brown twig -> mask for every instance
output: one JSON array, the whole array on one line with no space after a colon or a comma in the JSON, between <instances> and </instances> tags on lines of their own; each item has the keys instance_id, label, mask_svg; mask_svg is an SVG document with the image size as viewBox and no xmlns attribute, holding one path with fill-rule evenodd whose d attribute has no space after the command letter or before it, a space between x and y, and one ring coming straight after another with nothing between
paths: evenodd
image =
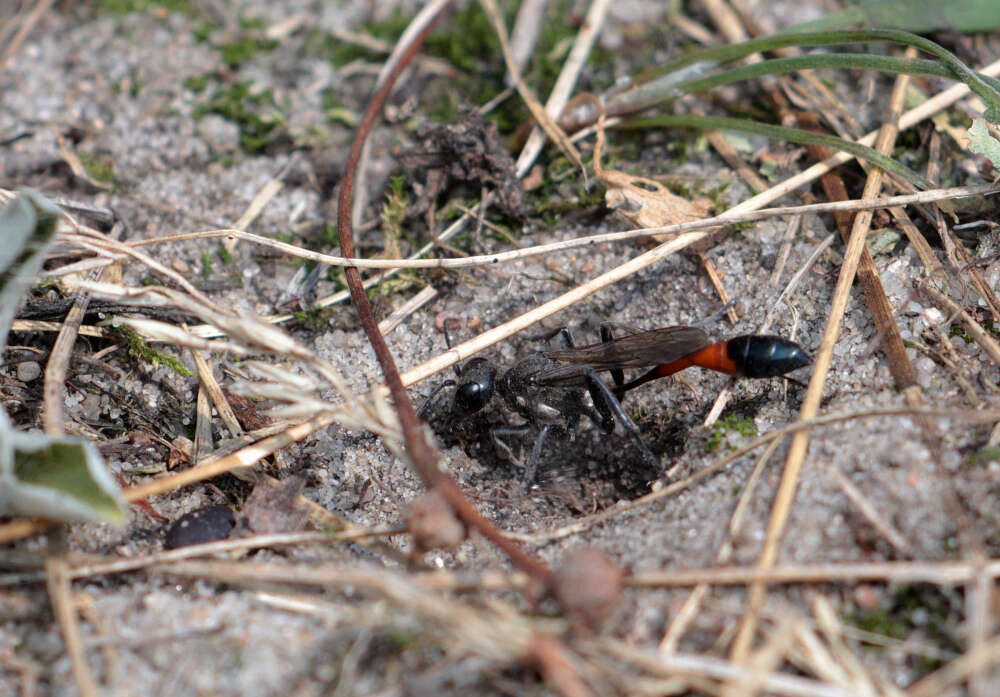
<instances>
[{"instance_id":1,"label":"brown twig","mask_svg":"<svg viewBox=\"0 0 1000 697\"><path fill-rule=\"evenodd\" d=\"M62 630L67 654L71 657L75 679L81 697L99 697L98 689L88 664L79 632L79 627L73 601L69 569L68 563L63 555L53 555L46 559L46 570L49 594L54 614Z\"/></svg>"},{"instance_id":2,"label":"brown twig","mask_svg":"<svg viewBox=\"0 0 1000 697\"><path fill-rule=\"evenodd\" d=\"M906 539L851 480L836 467L832 465L827 470L840 487L842 492L855 506L861 514L879 533L886 540L901 554L910 555L914 554L913 546Z\"/></svg>"},{"instance_id":3,"label":"brown twig","mask_svg":"<svg viewBox=\"0 0 1000 697\"><path fill-rule=\"evenodd\" d=\"M391 353L377 325L357 267L345 267L346 280L363 326L381 368L396 409L405 444L414 467L427 486L440 492L463 521L501 549L515 565L544 585L548 584L552 572L547 567L504 536L497 528L480 514L464 495L456 483L438 467L439 454L429 442L419 424ZM357 169L365 143L383 104L395 81L412 59L435 24L432 20L412 41L401 54L397 64L372 97L360 123L350 151L339 197L338 220L341 248L346 256L354 256L351 219L351 204Z\"/></svg>"},{"instance_id":4,"label":"brown twig","mask_svg":"<svg viewBox=\"0 0 1000 697\"><path fill-rule=\"evenodd\" d=\"M858 264L866 247L866 234L872 217L872 213L859 213L855 218L820 346L815 359L813 372L800 414L802 419L810 419L817 414L843 320ZM766 539L758 560L759 567L766 568L774 564L791 510L810 439L810 431L803 430L796 433L791 444L779 488L771 510ZM749 653L756 631L758 615L765 601L766 587L762 584L756 584L750 589L746 611L732 648L732 655L738 663ZM902 77L896 80L886 121L879 132L875 148L884 153L891 149L899 129L898 120L899 106L902 102L905 82ZM873 169L868 176L862 198L876 198L881 190L883 174L881 169Z\"/></svg>"},{"instance_id":5,"label":"brown twig","mask_svg":"<svg viewBox=\"0 0 1000 697\"><path fill-rule=\"evenodd\" d=\"M887 359L889 368L898 389L902 391L917 384L916 372L906 353L900 332L893 315L893 310L885 294L877 267L869 249L865 245L858 264L857 279L863 289L867 304L878 333L882 340L882 347ZM820 179L829 200L850 200L842 179L836 172L829 172ZM849 239L852 215L845 213L833 214L841 237L846 243ZM832 154L829 148L816 145L807 147L810 153L816 160L824 160ZM818 121L814 114L802 114L799 122L807 128L818 129ZM898 113L889 116L890 120L898 118Z\"/></svg>"},{"instance_id":6,"label":"brown twig","mask_svg":"<svg viewBox=\"0 0 1000 697\"><path fill-rule=\"evenodd\" d=\"M10 59L15 55L24 41L41 18L51 5L54 0L39 0L31 11L25 18L20 28L0 56L0 73L2 73Z\"/></svg>"},{"instance_id":7,"label":"brown twig","mask_svg":"<svg viewBox=\"0 0 1000 697\"><path fill-rule=\"evenodd\" d=\"M554 637L539 633L535 635L529 646L528 657L536 663L543 678L547 684L555 688L566 697L590 697L594 694L587 687L567 654L565 646Z\"/></svg>"},{"instance_id":8,"label":"brown twig","mask_svg":"<svg viewBox=\"0 0 1000 697\"><path fill-rule=\"evenodd\" d=\"M979 345L989 356L996 365L1000 366L1000 344L988 334L986 330L967 312L949 298L935 290L927 282L921 282L918 287L919 293L943 311L961 320L968 332Z\"/></svg>"}]
</instances>

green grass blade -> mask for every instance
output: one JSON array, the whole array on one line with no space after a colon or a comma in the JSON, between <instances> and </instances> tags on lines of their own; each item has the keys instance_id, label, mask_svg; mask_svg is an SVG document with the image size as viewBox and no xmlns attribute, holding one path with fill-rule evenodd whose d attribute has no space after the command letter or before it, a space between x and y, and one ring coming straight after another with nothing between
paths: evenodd
<instances>
[{"instance_id":1,"label":"green grass blade","mask_svg":"<svg viewBox=\"0 0 1000 697\"><path fill-rule=\"evenodd\" d=\"M680 128L691 128L699 130L728 130L764 136L770 139L805 145L820 145L831 149L850 153L904 179L921 189L933 188L933 183L899 162L883 155L871 148L835 136L740 119L720 117L678 115L664 115L649 118L637 119L629 119L615 126L616 129Z\"/></svg>"},{"instance_id":2,"label":"green grass blade","mask_svg":"<svg viewBox=\"0 0 1000 697\"><path fill-rule=\"evenodd\" d=\"M1000 4L994 0L948 0L944 2L937 0L863 0L860 4L826 16L820 19L792 27L788 30L794 32L829 30L862 23L870 27L892 28L922 33L941 30L964 32L992 31L1000 26Z\"/></svg>"},{"instance_id":3,"label":"green grass blade","mask_svg":"<svg viewBox=\"0 0 1000 697\"><path fill-rule=\"evenodd\" d=\"M857 43L866 43L886 41L915 47L936 57L953 72L956 78L968 85L971 90L987 104L986 118L995 122L1000 121L1000 91L972 70L953 54L934 42L911 33L899 30L884 29L817 32L799 32L769 36L740 43L698 51L670 62L660 67L637 76L634 84L639 85L662 76L696 64L712 67L748 56L754 53L790 47L810 47Z\"/></svg>"},{"instance_id":4,"label":"green grass blade","mask_svg":"<svg viewBox=\"0 0 1000 697\"><path fill-rule=\"evenodd\" d=\"M709 76L686 80L674 86L675 90L687 94L709 90L719 86L769 75L815 69L875 70L880 72L950 79L959 79L950 68L935 60L897 58L877 55L848 53L844 54L823 54L771 59L725 71ZM994 89L1000 88L1000 81L984 77Z\"/></svg>"}]
</instances>

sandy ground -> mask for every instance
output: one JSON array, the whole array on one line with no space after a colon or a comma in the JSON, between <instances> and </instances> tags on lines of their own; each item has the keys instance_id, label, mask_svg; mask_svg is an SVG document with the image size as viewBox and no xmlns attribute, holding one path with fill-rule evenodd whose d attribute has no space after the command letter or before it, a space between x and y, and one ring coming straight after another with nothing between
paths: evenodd
<instances>
[{"instance_id":1,"label":"sandy ground","mask_svg":"<svg viewBox=\"0 0 1000 697\"><path fill-rule=\"evenodd\" d=\"M330 90L348 110L361 111L373 76L370 70L347 71L303 49L307 33L355 27L370 20L365 9L292 0L283 3L229 2L203 13L144 11L121 15L86 4L46 15L0 75L0 136L31 135L0 148L0 186L33 186L52 196L113 207L126 223L128 241L233 224L271 177L283 176L283 185L249 229L325 250L322 230L336 210L330 184L338 180L353 131L328 117L322 95ZM99 577L75 583L87 656L106 695L295 695L334 694L545 693L529 672L466 669L435 677L433 667L457 660L454 647L421 641L422 623L363 594L329 590L310 611L278 607L269 594L296 597L299 587L246 586L139 573ZM780 563L958 559L1000 552L1000 462L969 459L985 444L990 428L936 419L937 435L908 415L840 422L815 431L779 555ZM664 455L662 471L653 471L627 437L584 427L571 438L554 438L537 481L527 487L519 467L497 456L486 434L489 424L508 418L495 404L481 419L455 423L437 407L431 423L445 447L443 462L484 514L506 531L541 534L596 511L609 509L698 471L750 438L731 429L713 452L704 419L727 377L689 370L692 391L676 380L644 386L625 401L647 444ZM70 370L66 413L82 431L121 443L107 453L112 470L133 483L167 467L165 442L192 436L197 380L125 359L121 350L109 359L119 378L77 360ZM493 268L409 277L438 288L438 297L387 335L401 369L415 366L445 349L434 319L445 311L489 329L636 255L643 242L537 257ZM747 457L683 491L569 537L531 548L548 563L572 548L595 545L631 572L712 566L755 459ZM961 592L950 588L834 585L775 590L767 610L808 613L814 592L831 598L843 619L882 610L906 626L891 649L853 647L874 674L902 688L923 672L922 654L954 657L965 645L967 615ZM273 475L304 477L306 497L360 526L401 523L407 503L422 491L418 480L369 434L330 428L289 449ZM702 321L719 309L718 297L691 257L674 255L546 320L545 327L571 326L581 342L595 340L602 320L645 328ZM790 277L834 228L829 216L806 217L778 284L771 279L788 223L779 219L731 233L708 253L738 304L739 323L717 320L708 330L718 338L755 331ZM929 404L955 410L996 406L999 370L967 337L929 329L944 316L912 300L896 317ZM77 695L73 674L42 583L26 582L0 590L0 695L15 694L37 670L39 695ZM287 295L299 265L260 248L240 243L226 262L216 240L198 240L154 247L156 259L193 279L220 304L268 316ZM905 405L887 370L862 293L857 288L850 300L824 395L823 414ZM721 200L734 205L751 193L717 156L687 133L641 139L630 170L707 191L727 183ZM329 361L359 393L381 379L351 306L336 305L319 326L293 325L289 331ZM776 310L772 330L814 351L823 331L844 248L838 239L809 272L795 296ZM271 94L285 116L282 135L261 153L247 153L237 123L220 115L196 116L211 92L245 79ZM736 382L725 414L743 416L762 434L796 419L804 389L778 380ZM68 541L75 552L129 557L159 551L167 524L135 509L125 530L74 524ZM631 590L608 632L640 646L655 646L689 592ZM625 228L598 203L581 203L550 226L534 216L516 233L521 246ZM241 33L239 18L258 17L269 27L302 12L310 13L299 30L236 67L224 65L218 45ZM768 464L733 549L732 563L752 565L760 552L786 446ZM357 546L307 545L255 553L247 562L399 567L397 562ZM713 589L680 647L707 652L739 619L743 590ZM240 507L250 490L229 477L151 499L154 509L170 520L211 502ZM416 142L399 121L376 132L372 150L370 219L377 214L398 153ZM907 301L923 267L912 248L902 244L875 259L891 302L897 310ZM7 410L23 428L38 424L42 378L0 367ZM477 539L452 552L426 555L431 566L473 570L507 567L501 555ZM115 187L100 192L71 174L60 154L59 141L111 169ZM906 542L906 551L895 550L847 498L837 477L848 478ZM617 3L604 40L613 47L641 17L659 18L658 3ZM11 573L29 573L46 545L41 536L0 551ZM537 327L484 353L503 366L540 347ZM383 314L420 290L412 285L376 296ZM51 335L15 333L9 343L48 349ZM876 127L880 102L856 110L866 128ZM442 379L440 375L410 390L418 406ZM215 356L216 376L228 385L233 357ZM130 264L123 280L138 286L149 271ZM969 254L985 255L995 241L986 232ZM961 167L948 174L959 185L979 182ZM573 204L576 182L551 187ZM901 590L925 611L900 610ZM504 249L507 242L486 235L481 249ZM338 288L324 277L315 292L322 298ZM87 355L106 345L81 340L77 349ZM1000 275L995 262L983 271L996 289ZM197 38L206 16L214 27L207 42ZM765 22L789 19L777 2ZM688 140L683 162L672 147L674 139ZM859 84L846 86L843 97L863 99ZM365 245L382 244L376 228L361 238ZM205 91L193 80L217 73ZM807 20L820 8L798 8ZM463 325L459 341L475 333Z\"/></svg>"}]
</instances>

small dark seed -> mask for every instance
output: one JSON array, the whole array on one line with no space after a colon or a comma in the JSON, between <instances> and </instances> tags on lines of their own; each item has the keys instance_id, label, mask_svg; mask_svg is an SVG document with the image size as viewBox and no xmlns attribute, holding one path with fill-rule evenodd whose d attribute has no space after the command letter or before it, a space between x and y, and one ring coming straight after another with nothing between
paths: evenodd
<instances>
[{"instance_id":1,"label":"small dark seed","mask_svg":"<svg viewBox=\"0 0 1000 697\"><path fill-rule=\"evenodd\" d=\"M190 512L177 519L166 532L164 543L165 549L172 549L222 540L227 538L235 525L235 517L231 509L222 505L211 505Z\"/></svg>"}]
</instances>

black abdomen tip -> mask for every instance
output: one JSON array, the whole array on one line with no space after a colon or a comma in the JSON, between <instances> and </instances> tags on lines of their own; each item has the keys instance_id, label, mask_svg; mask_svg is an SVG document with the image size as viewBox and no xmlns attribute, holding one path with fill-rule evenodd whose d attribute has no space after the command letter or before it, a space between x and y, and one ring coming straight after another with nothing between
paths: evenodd
<instances>
[{"instance_id":1,"label":"black abdomen tip","mask_svg":"<svg viewBox=\"0 0 1000 697\"><path fill-rule=\"evenodd\" d=\"M795 343L780 337L765 335L745 335L730 339L727 343L727 351L729 358L735 362L745 377L756 378L766 378L780 376L809 364L812 360L802 347Z\"/></svg>"}]
</instances>

